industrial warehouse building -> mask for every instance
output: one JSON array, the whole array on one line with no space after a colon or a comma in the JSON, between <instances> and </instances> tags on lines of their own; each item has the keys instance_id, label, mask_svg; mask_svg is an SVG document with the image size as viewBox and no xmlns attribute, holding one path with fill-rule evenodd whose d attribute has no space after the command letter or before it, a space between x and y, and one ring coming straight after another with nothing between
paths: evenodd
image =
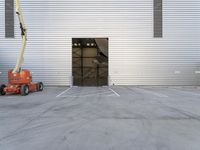
<instances>
[{"instance_id":1,"label":"industrial warehouse building","mask_svg":"<svg viewBox=\"0 0 200 150\"><path fill-rule=\"evenodd\" d=\"M137 150L200 150L200 41L200 0L0 0L0 150ZM22 70L20 69L23 58L24 46L26 42L26 29L27 28L28 38ZM33 73L33 84L31 79ZM8 68L10 73L7 75ZM43 82L45 86L43 91Z\"/></svg>"},{"instance_id":2,"label":"industrial warehouse building","mask_svg":"<svg viewBox=\"0 0 200 150\"><path fill-rule=\"evenodd\" d=\"M71 85L90 86L113 85L200 85L200 79L200 1L198 0L97 0L21 0L21 5L23 12L25 23L28 30L28 41L23 68L30 69L33 73L35 81L42 81L47 85L55 85L64 86ZM21 42L20 32L18 22L14 13L14 4L13 0L0 0L0 73L0 81L6 82L7 78L7 70L14 67Z\"/></svg>"}]
</instances>

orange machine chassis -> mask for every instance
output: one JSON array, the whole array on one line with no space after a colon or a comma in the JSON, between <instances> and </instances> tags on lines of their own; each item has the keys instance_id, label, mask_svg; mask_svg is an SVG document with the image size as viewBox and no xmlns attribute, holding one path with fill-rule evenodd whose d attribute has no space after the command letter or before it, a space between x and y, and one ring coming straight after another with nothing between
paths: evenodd
<instances>
[{"instance_id":1,"label":"orange machine chassis","mask_svg":"<svg viewBox=\"0 0 200 150\"><path fill-rule=\"evenodd\" d=\"M3 95L7 94L8 93L19 94L24 95L28 95L29 92L40 91L44 90L43 89L43 83L41 82L37 83L33 83L32 80L32 76L29 70L21 70L21 71L17 73L13 73L12 70L9 70L8 73L8 84L6 85L1 85L0 90L0 94Z\"/></svg>"}]
</instances>

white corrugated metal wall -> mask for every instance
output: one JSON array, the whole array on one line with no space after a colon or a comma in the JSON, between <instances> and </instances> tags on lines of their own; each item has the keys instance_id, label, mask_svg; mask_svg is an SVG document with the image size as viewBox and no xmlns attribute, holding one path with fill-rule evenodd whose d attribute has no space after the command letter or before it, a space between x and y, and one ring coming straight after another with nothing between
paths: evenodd
<instances>
[{"instance_id":1,"label":"white corrugated metal wall","mask_svg":"<svg viewBox=\"0 0 200 150\"><path fill-rule=\"evenodd\" d=\"M109 66L110 84L121 85L199 85L200 57L200 0L163 0L163 38L153 38L153 0L21 0L21 5L23 10L24 18L28 31L28 44L25 57L25 62L24 67L29 69L34 72L34 79L37 81L42 81L46 84L53 85L70 85L72 66L71 49L71 39L77 37L109 37ZM0 72L4 72L0 77L2 83L6 80L6 70L13 67L15 63L17 54L20 46L20 33L18 27L18 22L16 18L15 23L15 39L5 39L4 14L4 0L0 0Z\"/></svg>"}]
</instances>

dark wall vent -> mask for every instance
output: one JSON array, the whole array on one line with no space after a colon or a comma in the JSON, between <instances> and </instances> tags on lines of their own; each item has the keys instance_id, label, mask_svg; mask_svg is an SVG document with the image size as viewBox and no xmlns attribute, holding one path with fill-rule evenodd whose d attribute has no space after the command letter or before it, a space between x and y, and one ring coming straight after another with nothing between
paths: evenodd
<instances>
[{"instance_id":1,"label":"dark wall vent","mask_svg":"<svg viewBox=\"0 0 200 150\"><path fill-rule=\"evenodd\" d=\"M5 37L8 38L14 38L14 0L5 0Z\"/></svg>"},{"instance_id":2,"label":"dark wall vent","mask_svg":"<svg viewBox=\"0 0 200 150\"><path fill-rule=\"evenodd\" d=\"M155 38L159 38L163 37L163 14L162 10L163 8L162 4L162 0L154 0L154 36Z\"/></svg>"}]
</instances>

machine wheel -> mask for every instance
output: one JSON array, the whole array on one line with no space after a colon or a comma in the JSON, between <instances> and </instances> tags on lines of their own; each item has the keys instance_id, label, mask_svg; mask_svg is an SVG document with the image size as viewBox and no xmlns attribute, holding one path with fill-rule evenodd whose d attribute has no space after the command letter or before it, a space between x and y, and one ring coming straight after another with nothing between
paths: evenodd
<instances>
[{"instance_id":1,"label":"machine wheel","mask_svg":"<svg viewBox=\"0 0 200 150\"><path fill-rule=\"evenodd\" d=\"M42 82L38 82L40 83L37 83L37 91L43 91L44 87L43 83Z\"/></svg>"},{"instance_id":2,"label":"machine wheel","mask_svg":"<svg viewBox=\"0 0 200 150\"><path fill-rule=\"evenodd\" d=\"M2 86L1 84L0 91L0 95L4 96L6 93L4 90L5 87L7 87L3 84Z\"/></svg>"},{"instance_id":3,"label":"machine wheel","mask_svg":"<svg viewBox=\"0 0 200 150\"><path fill-rule=\"evenodd\" d=\"M20 92L22 96L25 96L29 94L29 89L27 85L22 85L20 89Z\"/></svg>"}]
</instances>

